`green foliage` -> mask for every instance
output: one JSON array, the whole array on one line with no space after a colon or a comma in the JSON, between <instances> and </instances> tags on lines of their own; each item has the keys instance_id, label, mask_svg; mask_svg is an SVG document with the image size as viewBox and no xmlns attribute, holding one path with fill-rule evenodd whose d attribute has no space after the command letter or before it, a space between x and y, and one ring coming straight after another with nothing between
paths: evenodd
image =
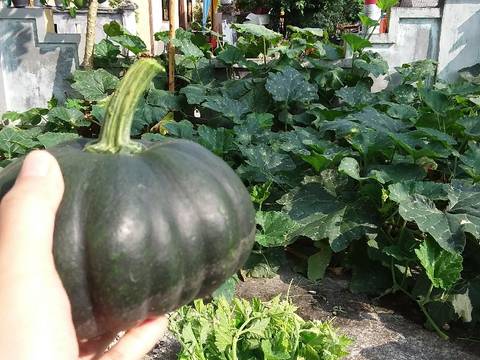
<instances>
[{"instance_id":1,"label":"green foliage","mask_svg":"<svg viewBox=\"0 0 480 360\"><path fill-rule=\"evenodd\" d=\"M357 0L316 0L312 1L300 0L271 0L270 5L273 15L280 14L283 9L285 12L285 21L287 25L292 25L304 27L316 27L324 29L330 33L334 33L338 24L353 23L357 20L357 16L363 8L363 1Z\"/></svg>"},{"instance_id":2,"label":"green foliage","mask_svg":"<svg viewBox=\"0 0 480 360\"><path fill-rule=\"evenodd\" d=\"M344 38L356 52L352 67L344 69L327 60L338 59L339 48L325 40L320 30L290 27L290 40L283 40L275 33L261 27L242 26L242 42L235 46L225 46L217 51L217 61L212 61L213 53L204 46L204 39L182 30L176 35L178 92L168 93L163 78L156 78L135 111L133 135L147 141L164 141L170 137L196 141L223 158L234 168L246 185L257 208L257 244L254 253L242 273L246 276L271 277L280 266L284 247L300 252L306 276L313 280L322 280L331 258L352 272L350 290L375 295L397 292L411 297L425 314L430 326L443 336L443 331L436 324L460 320L476 323L480 321L480 259L477 254L480 247L480 149L480 109L475 99L480 99L480 87L475 81L449 85L434 82L435 64L431 61L422 61L397 68L400 85L375 93L370 91L373 76L385 74L389 68L381 57L364 49L368 44L354 35ZM5 113L0 130L0 167L33 148L47 147L77 135L96 137L110 95L118 82L118 77L105 69L75 72L72 85L78 96L61 104L52 103L49 109L33 109L24 113ZM246 60L251 51L268 56L257 62ZM249 74L239 77L235 72L237 63L247 69ZM112 23L108 31L114 36L120 30ZM449 312L432 311L443 306L455 309ZM103 44L104 50L107 58L109 45ZM233 287L231 282L225 286L227 292Z\"/></svg>"},{"instance_id":3,"label":"green foliage","mask_svg":"<svg viewBox=\"0 0 480 360\"><path fill-rule=\"evenodd\" d=\"M207 304L200 300L196 300L192 306L186 306L178 310L170 320L170 329L181 344L182 348L178 356L179 360L229 359L233 360L248 359L283 359L287 360L302 359L334 360L339 359L347 355L347 348L352 343L350 339L342 335L338 335L330 323L317 321L305 321L296 314L296 307L289 301L277 297L267 302L263 302L258 299L246 300L235 298L230 304L225 298L221 297Z\"/></svg>"}]
</instances>

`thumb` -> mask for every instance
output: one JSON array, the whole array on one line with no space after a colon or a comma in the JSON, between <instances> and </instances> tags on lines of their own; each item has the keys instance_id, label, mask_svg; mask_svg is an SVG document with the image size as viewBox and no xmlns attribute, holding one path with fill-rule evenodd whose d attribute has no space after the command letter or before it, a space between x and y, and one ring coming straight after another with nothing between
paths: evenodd
<instances>
[{"instance_id":1,"label":"thumb","mask_svg":"<svg viewBox=\"0 0 480 360\"><path fill-rule=\"evenodd\" d=\"M21 266L26 264L33 265L40 265L47 264L46 258L51 259L55 215L63 195L64 187L63 180L59 166L54 157L45 151L32 151L25 159L13 188L5 195L0 204L0 268L5 259L10 267L14 264Z\"/></svg>"}]
</instances>

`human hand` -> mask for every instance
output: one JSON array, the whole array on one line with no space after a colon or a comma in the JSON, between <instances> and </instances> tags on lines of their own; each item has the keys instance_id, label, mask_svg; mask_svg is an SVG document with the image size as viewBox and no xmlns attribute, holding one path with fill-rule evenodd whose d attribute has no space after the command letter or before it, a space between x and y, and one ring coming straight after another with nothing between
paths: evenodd
<instances>
[{"instance_id":1,"label":"human hand","mask_svg":"<svg viewBox=\"0 0 480 360\"><path fill-rule=\"evenodd\" d=\"M54 157L44 151L34 151L25 158L22 168L13 188L5 195L0 204L0 358L12 360L35 359L63 360L82 359L121 360L140 359L151 349L166 330L167 322L166 317L152 319L128 331L108 352L103 352L113 339L114 333L87 343L77 341L71 314L70 303L55 267L52 251L55 215L63 195L64 185L60 169Z\"/></svg>"}]
</instances>

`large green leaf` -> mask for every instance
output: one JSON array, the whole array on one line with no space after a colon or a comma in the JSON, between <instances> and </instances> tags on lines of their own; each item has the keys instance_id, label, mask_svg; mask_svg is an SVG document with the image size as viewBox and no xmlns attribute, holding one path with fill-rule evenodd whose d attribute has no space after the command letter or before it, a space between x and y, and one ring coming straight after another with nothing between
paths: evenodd
<instances>
[{"instance_id":1,"label":"large green leaf","mask_svg":"<svg viewBox=\"0 0 480 360\"><path fill-rule=\"evenodd\" d=\"M349 45L353 52L356 52L365 48L371 47L372 43L368 40L358 35L351 33L347 33L342 35L343 40Z\"/></svg>"},{"instance_id":2,"label":"large green leaf","mask_svg":"<svg viewBox=\"0 0 480 360\"><path fill-rule=\"evenodd\" d=\"M188 104L200 104L207 98L206 93L207 95L207 87L203 85L195 84L190 84L180 89L179 93L185 95L187 99Z\"/></svg>"},{"instance_id":3,"label":"large green leaf","mask_svg":"<svg viewBox=\"0 0 480 360\"><path fill-rule=\"evenodd\" d=\"M418 226L421 231L431 234L441 247L451 252L461 252L465 245L465 236L458 221L450 215L439 210L432 201L421 195L415 194L408 196L407 199L399 203L399 213L406 221L414 221ZM396 200L391 196L389 197L393 200Z\"/></svg>"},{"instance_id":4,"label":"large green leaf","mask_svg":"<svg viewBox=\"0 0 480 360\"><path fill-rule=\"evenodd\" d=\"M256 241L261 245L265 247L272 247L285 246L290 244L294 238L296 231L302 226L290 218L286 213L275 211L270 211L266 212L262 211L257 211L256 216L256 221L260 228L256 236Z\"/></svg>"},{"instance_id":5,"label":"large green leaf","mask_svg":"<svg viewBox=\"0 0 480 360\"><path fill-rule=\"evenodd\" d=\"M86 120L84 114L80 111L76 109L70 109L63 107L56 107L49 111L48 115L49 122L54 123L62 127L73 129L77 127L82 127L91 125L90 121Z\"/></svg>"},{"instance_id":6,"label":"large green leaf","mask_svg":"<svg viewBox=\"0 0 480 360\"><path fill-rule=\"evenodd\" d=\"M48 132L46 133L40 134L37 138L41 145L45 147L45 148L49 148L55 146L64 142L73 140L79 138L79 135L75 133L64 133L52 132Z\"/></svg>"},{"instance_id":7,"label":"large green leaf","mask_svg":"<svg viewBox=\"0 0 480 360\"><path fill-rule=\"evenodd\" d=\"M480 187L471 185L465 182L453 181L450 185L431 183L397 183L389 186L390 199L398 203L400 215L407 221L414 221L421 231L430 234L433 238L444 250L454 253L459 253L463 251L465 244L465 232L472 234L475 238L480 239ZM449 206L443 211L436 206L433 200L445 200L449 200Z\"/></svg>"},{"instance_id":8,"label":"large green leaf","mask_svg":"<svg viewBox=\"0 0 480 360\"><path fill-rule=\"evenodd\" d=\"M233 131L223 128L219 128L215 129L202 125L197 128L199 138L198 142L205 147L217 155L221 157L225 155L228 152L233 149Z\"/></svg>"},{"instance_id":9,"label":"large green leaf","mask_svg":"<svg viewBox=\"0 0 480 360\"><path fill-rule=\"evenodd\" d=\"M440 248L433 240L426 239L415 252L420 262L424 268L429 279L434 286L446 290L448 290L460 279L463 268L462 263L462 256L459 254L453 254Z\"/></svg>"},{"instance_id":10,"label":"large green leaf","mask_svg":"<svg viewBox=\"0 0 480 360\"><path fill-rule=\"evenodd\" d=\"M193 127L193 124L187 120L183 120L179 122L174 122L168 123L164 126L167 131L168 134L172 136L180 138L189 140L193 140L194 138L195 133L196 133Z\"/></svg>"},{"instance_id":11,"label":"large green leaf","mask_svg":"<svg viewBox=\"0 0 480 360\"><path fill-rule=\"evenodd\" d=\"M395 68L402 78L403 82L406 84L415 84L419 82L431 80L435 75L437 67L436 62L430 59L426 59L407 64L404 64L400 67Z\"/></svg>"},{"instance_id":12,"label":"large green leaf","mask_svg":"<svg viewBox=\"0 0 480 360\"><path fill-rule=\"evenodd\" d=\"M164 90L155 89L151 89L148 93L146 100L146 103L152 106L160 107L170 111L173 110L181 110L181 98L177 96L168 91Z\"/></svg>"},{"instance_id":13,"label":"large green leaf","mask_svg":"<svg viewBox=\"0 0 480 360\"><path fill-rule=\"evenodd\" d=\"M468 149L464 154L460 156L460 159L464 165L460 165L471 178L476 182L480 181L480 145L476 143L470 143Z\"/></svg>"},{"instance_id":14,"label":"large green leaf","mask_svg":"<svg viewBox=\"0 0 480 360\"><path fill-rule=\"evenodd\" d=\"M278 144L280 149L286 152L290 152L296 155L307 156L312 154L312 150L323 149L329 147L329 146L336 147L334 144L320 139L320 135L315 130L307 128L295 127L293 131L283 132L278 134L275 139L274 144Z\"/></svg>"},{"instance_id":15,"label":"large green leaf","mask_svg":"<svg viewBox=\"0 0 480 360\"><path fill-rule=\"evenodd\" d=\"M405 163L395 163L397 164L385 165L376 165L374 169L371 169L369 173L369 177L376 180L382 184L403 182L411 180L421 180L425 178L426 174L425 170L419 166L413 164Z\"/></svg>"},{"instance_id":16,"label":"large green leaf","mask_svg":"<svg viewBox=\"0 0 480 360\"><path fill-rule=\"evenodd\" d=\"M95 44L94 50L95 62L105 66L109 64L114 63L117 59L117 58L120 53L120 48L107 39L102 39L99 43Z\"/></svg>"},{"instance_id":17,"label":"large green leaf","mask_svg":"<svg viewBox=\"0 0 480 360\"><path fill-rule=\"evenodd\" d=\"M226 64L229 65L239 64L245 61L246 61L245 56L243 51L236 47L228 44L226 44L224 48L218 53L217 58Z\"/></svg>"},{"instance_id":18,"label":"large green leaf","mask_svg":"<svg viewBox=\"0 0 480 360\"><path fill-rule=\"evenodd\" d=\"M11 127L6 127L0 130L0 152L2 152L4 157L8 159L12 158L14 156L22 155L26 153L30 150L38 145L38 142L33 139L33 134L25 130L22 130Z\"/></svg>"},{"instance_id":19,"label":"large green leaf","mask_svg":"<svg viewBox=\"0 0 480 360\"><path fill-rule=\"evenodd\" d=\"M390 132L397 133L407 128L405 124L398 120L390 117L385 114L380 112L373 108L369 107L359 112L355 113L348 116L347 119L351 119L358 122L364 126L369 127L377 131L382 132Z\"/></svg>"},{"instance_id":20,"label":"large green leaf","mask_svg":"<svg viewBox=\"0 0 480 360\"><path fill-rule=\"evenodd\" d=\"M273 115L268 113L252 113L247 115L247 118L239 125L234 126L235 135L236 141L242 144L246 145L250 143L255 140L261 141L263 139L268 135L273 124Z\"/></svg>"},{"instance_id":21,"label":"large green leaf","mask_svg":"<svg viewBox=\"0 0 480 360\"><path fill-rule=\"evenodd\" d=\"M137 55L138 54L147 51L146 45L140 37L131 34L116 21L112 21L104 25L103 28L106 35L108 35L108 40L116 43ZM103 43L102 48L104 50L106 43Z\"/></svg>"},{"instance_id":22,"label":"large green leaf","mask_svg":"<svg viewBox=\"0 0 480 360\"><path fill-rule=\"evenodd\" d=\"M283 196L279 202L284 205L284 210L287 211L290 217L304 226L298 231L302 235L307 236L315 240L328 239L331 247L333 251L338 252L344 250L351 242L359 239L365 236L374 236L376 229L374 222L374 215L366 213L358 208L363 205L352 203L345 203L337 199L333 196L319 183L307 183L295 189Z\"/></svg>"},{"instance_id":23,"label":"large green leaf","mask_svg":"<svg viewBox=\"0 0 480 360\"><path fill-rule=\"evenodd\" d=\"M201 49L194 44L190 39L186 38L174 38L173 43L177 49L179 49L184 56L189 59L195 61L205 56Z\"/></svg>"},{"instance_id":24,"label":"large green leaf","mask_svg":"<svg viewBox=\"0 0 480 360\"><path fill-rule=\"evenodd\" d=\"M338 171L347 175L351 177L356 180L361 180L365 179L360 176L360 166L357 160L353 158L349 157L346 157L342 159L338 168Z\"/></svg>"},{"instance_id":25,"label":"large green leaf","mask_svg":"<svg viewBox=\"0 0 480 360\"><path fill-rule=\"evenodd\" d=\"M84 98L86 100L92 101L101 100L107 96L112 91L116 88L118 82L118 78L103 69L99 69L95 70L78 70L74 72L73 77L74 83L72 84L72 88L79 92Z\"/></svg>"},{"instance_id":26,"label":"large green leaf","mask_svg":"<svg viewBox=\"0 0 480 360\"><path fill-rule=\"evenodd\" d=\"M417 110L413 106L406 104L402 104L392 103L387 111L387 114L392 117L395 118L403 120L414 119L418 116L418 114Z\"/></svg>"},{"instance_id":27,"label":"large green leaf","mask_svg":"<svg viewBox=\"0 0 480 360\"><path fill-rule=\"evenodd\" d=\"M268 41L273 41L281 39L283 36L280 34L269 29L264 26L255 24L248 23L246 24L235 24L234 27L240 34L249 34L258 37L262 38Z\"/></svg>"},{"instance_id":28,"label":"large green leaf","mask_svg":"<svg viewBox=\"0 0 480 360\"><path fill-rule=\"evenodd\" d=\"M448 109L450 105L449 99L446 95L439 91L430 89L420 89L420 93L424 102L435 112L439 114L444 114Z\"/></svg>"},{"instance_id":29,"label":"large green leaf","mask_svg":"<svg viewBox=\"0 0 480 360\"><path fill-rule=\"evenodd\" d=\"M242 101L236 100L226 96L210 96L206 97L206 101L202 105L205 107L220 113L222 115L233 119L234 121L239 122L240 120L249 110L248 106Z\"/></svg>"},{"instance_id":30,"label":"large green leaf","mask_svg":"<svg viewBox=\"0 0 480 360\"><path fill-rule=\"evenodd\" d=\"M307 276L310 280L315 281L323 279L325 275L326 270L331 261L332 253L329 244L324 242L320 242L317 246L319 249L319 251L309 257L307 263Z\"/></svg>"},{"instance_id":31,"label":"large green leaf","mask_svg":"<svg viewBox=\"0 0 480 360\"><path fill-rule=\"evenodd\" d=\"M375 95L371 93L370 88L366 85L362 83L358 83L353 87L346 87L336 91L336 94L342 101L351 106L355 106L366 105L374 102Z\"/></svg>"},{"instance_id":32,"label":"large green leaf","mask_svg":"<svg viewBox=\"0 0 480 360\"><path fill-rule=\"evenodd\" d=\"M146 45L140 37L126 33L124 34L110 37L109 39L130 51L134 54L137 55L144 52L148 52Z\"/></svg>"},{"instance_id":33,"label":"large green leaf","mask_svg":"<svg viewBox=\"0 0 480 360\"><path fill-rule=\"evenodd\" d=\"M243 146L239 146L240 151L245 158L246 166L243 167L255 181L262 182L270 180L281 184L286 182L287 180L281 173L291 171L296 168L295 164L291 158L286 154L275 152L269 147L263 144L261 145L251 146L247 147Z\"/></svg>"},{"instance_id":34,"label":"large green leaf","mask_svg":"<svg viewBox=\"0 0 480 360\"><path fill-rule=\"evenodd\" d=\"M357 131L352 134L347 134L346 139L354 149L367 158L381 156L388 158L392 157L395 145L386 132L380 132L365 126L361 131Z\"/></svg>"},{"instance_id":35,"label":"large green leaf","mask_svg":"<svg viewBox=\"0 0 480 360\"><path fill-rule=\"evenodd\" d=\"M355 60L354 64L355 68L361 69L366 71L368 75L373 75L371 76L378 77L387 74L389 69L388 64L383 58L374 58L369 61L362 59Z\"/></svg>"},{"instance_id":36,"label":"large green leaf","mask_svg":"<svg viewBox=\"0 0 480 360\"><path fill-rule=\"evenodd\" d=\"M451 149L450 149L439 142L430 140L430 136L424 136L423 132L416 131L412 131L407 133L390 133L390 137L398 146L415 159L426 158L436 159L437 158L448 158L451 154Z\"/></svg>"},{"instance_id":37,"label":"large green leaf","mask_svg":"<svg viewBox=\"0 0 480 360\"><path fill-rule=\"evenodd\" d=\"M121 35L124 33L124 29L123 28L119 23L115 21L111 21L110 23L107 23L103 25L103 29L106 35L109 36L116 36Z\"/></svg>"},{"instance_id":38,"label":"large green leaf","mask_svg":"<svg viewBox=\"0 0 480 360\"><path fill-rule=\"evenodd\" d=\"M317 90L316 86L309 83L300 72L289 66L284 68L281 72L269 74L266 84L266 89L273 97L275 101L289 103L294 101L309 102L318 98Z\"/></svg>"},{"instance_id":39,"label":"large green leaf","mask_svg":"<svg viewBox=\"0 0 480 360\"><path fill-rule=\"evenodd\" d=\"M448 198L450 202L447 211L457 220L464 231L469 233L477 239L480 239L480 186L478 185L473 186L467 182L453 180L451 184L448 188Z\"/></svg>"},{"instance_id":40,"label":"large green leaf","mask_svg":"<svg viewBox=\"0 0 480 360\"><path fill-rule=\"evenodd\" d=\"M459 124L464 128L464 132L467 138L475 140L480 140L480 116L471 116L467 117L462 117L462 118L458 120L458 125Z\"/></svg>"},{"instance_id":41,"label":"large green leaf","mask_svg":"<svg viewBox=\"0 0 480 360\"><path fill-rule=\"evenodd\" d=\"M382 10L386 12L387 12L393 7L398 4L399 0L377 0L376 5Z\"/></svg>"}]
</instances>

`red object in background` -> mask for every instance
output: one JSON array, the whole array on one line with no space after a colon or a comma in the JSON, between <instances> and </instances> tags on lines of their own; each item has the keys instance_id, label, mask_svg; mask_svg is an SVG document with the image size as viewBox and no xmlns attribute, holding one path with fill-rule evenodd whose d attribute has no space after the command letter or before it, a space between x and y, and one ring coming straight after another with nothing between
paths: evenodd
<instances>
[{"instance_id":1,"label":"red object in background","mask_svg":"<svg viewBox=\"0 0 480 360\"><path fill-rule=\"evenodd\" d=\"M256 9L255 8L254 14L261 15L265 15L269 13L269 9L268 8L260 7Z\"/></svg>"},{"instance_id":2,"label":"red object in background","mask_svg":"<svg viewBox=\"0 0 480 360\"><path fill-rule=\"evenodd\" d=\"M211 36L209 40L209 42L211 46L212 51L216 49L218 45L217 42L217 38L215 36Z\"/></svg>"},{"instance_id":3,"label":"red object in background","mask_svg":"<svg viewBox=\"0 0 480 360\"><path fill-rule=\"evenodd\" d=\"M384 34L384 33L388 33L388 18L386 17L382 17L382 19L380 21L379 29L379 33Z\"/></svg>"},{"instance_id":4,"label":"red object in background","mask_svg":"<svg viewBox=\"0 0 480 360\"><path fill-rule=\"evenodd\" d=\"M376 5L377 0L365 0L365 5Z\"/></svg>"},{"instance_id":5,"label":"red object in background","mask_svg":"<svg viewBox=\"0 0 480 360\"><path fill-rule=\"evenodd\" d=\"M381 18L379 28L379 33L384 34L384 33L388 33L389 21L389 20L388 16L385 16Z\"/></svg>"}]
</instances>

